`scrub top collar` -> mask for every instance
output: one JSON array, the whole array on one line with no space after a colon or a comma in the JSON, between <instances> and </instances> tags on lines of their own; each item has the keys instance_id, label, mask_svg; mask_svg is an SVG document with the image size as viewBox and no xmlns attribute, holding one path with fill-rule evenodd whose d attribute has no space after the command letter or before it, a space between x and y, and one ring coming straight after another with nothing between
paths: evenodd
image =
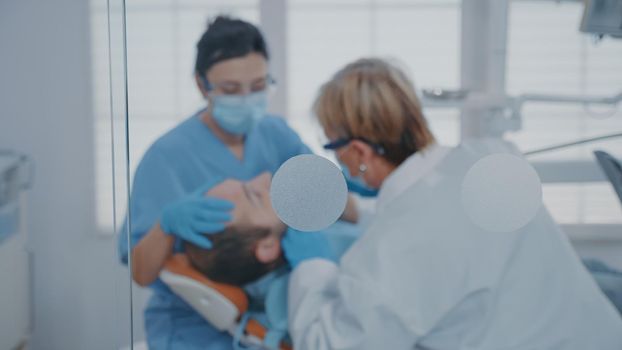
<instances>
[{"instance_id":1,"label":"scrub top collar","mask_svg":"<svg viewBox=\"0 0 622 350\"><path fill-rule=\"evenodd\" d=\"M255 140L259 122L244 136L243 155L241 159L236 156L222 140L218 138L208 125L202 120L202 114L206 108L203 108L196 113L193 119L194 123L202 125L195 130L199 130L201 136L206 136L210 138L216 147L220 148L220 152L228 156L222 158L227 161L229 166L233 169L237 169L240 171L244 171L255 155L251 152L255 152L256 147L248 146L257 140Z\"/></svg>"},{"instance_id":2,"label":"scrub top collar","mask_svg":"<svg viewBox=\"0 0 622 350\"><path fill-rule=\"evenodd\" d=\"M431 144L423 150L415 153L409 157L388 176L384 181L379 192L376 204L376 212L380 212L387 205L395 199L407 189L437 166L445 157L450 152L450 147L435 144Z\"/></svg>"}]
</instances>

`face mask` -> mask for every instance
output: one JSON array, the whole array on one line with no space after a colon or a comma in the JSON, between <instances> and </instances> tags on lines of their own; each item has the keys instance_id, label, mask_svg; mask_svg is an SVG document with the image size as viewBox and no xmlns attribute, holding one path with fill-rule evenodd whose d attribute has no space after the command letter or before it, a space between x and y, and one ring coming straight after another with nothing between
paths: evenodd
<instances>
[{"instance_id":1,"label":"face mask","mask_svg":"<svg viewBox=\"0 0 622 350\"><path fill-rule=\"evenodd\" d=\"M254 126L265 114L267 106L267 93L264 91L252 93L247 95L218 95L212 96L212 115L219 126L229 133L237 135L244 135L249 133Z\"/></svg>"},{"instance_id":2,"label":"face mask","mask_svg":"<svg viewBox=\"0 0 622 350\"><path fill-rule=\"evenodd\" d=\"M358 176L354 177L349 174L348 168L344 164L340 164L345 178L348 189L351 192L357 193L363 197L376 197L380 191L377 189L375 189L367 185L362 177Z\"/></svg>"}]
</instances>

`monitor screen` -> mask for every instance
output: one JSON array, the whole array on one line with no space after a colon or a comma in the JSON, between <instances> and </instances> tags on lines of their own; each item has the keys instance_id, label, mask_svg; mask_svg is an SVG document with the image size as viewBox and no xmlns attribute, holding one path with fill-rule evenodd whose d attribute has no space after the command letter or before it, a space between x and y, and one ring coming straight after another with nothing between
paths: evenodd
<instances>
[{"instance_id":1,"label":"monitor screen","mask_svg":"<svg viewBox=\"0 0 622 350\"><path fill-rule=\"evenodd\" d=\"M581 31L583 32L604 35L609 35L617 37L622 37L622 0L585 0L585 7L581 24Z\"/></svg>"}]
</instances>

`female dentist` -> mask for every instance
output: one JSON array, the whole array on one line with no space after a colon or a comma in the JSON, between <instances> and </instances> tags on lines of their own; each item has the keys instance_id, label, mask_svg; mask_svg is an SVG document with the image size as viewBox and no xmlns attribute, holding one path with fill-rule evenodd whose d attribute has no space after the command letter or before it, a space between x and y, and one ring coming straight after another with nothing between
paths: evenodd
<instances>
[{"instance_id":1,"label":"female dentist","mask_svg":"<svg viewBox=\"0 0 622 350\"><path fill-rule=\"evenodd\" d=\"M146 152L135 173L131 196L129 238L124 226L119 241L119 250L122 261L128 264L128 256L132 257L132 277L139 285L151 287L153 293L145 312L145 325L149 349L232 349L232 338L226 333L217 331L189 306L170 291L158 278L165 261L172 253L181 250L181 240L189 241L206 249L212 246L206 234L221 231L230 217L231 203L214 198L205 197L202 190L224 178L248 180L263 172L274 173L284 161L297 154L310 153L309 149L283 119L266 114L268 88L273 82L268 72L268 50L260 31L252 24L236 19L220 16L212 21L198 43L195 76L198 87L208 105L158 139Z\"/></svg>"},{"instance_id":2,"label":"female dentist","mask_svg":"<svg viewBox=\"0 0 622 350\"><path fill-rule=\"evenodd\" d=\"M324 147L334 150L338 159L354 177L360 176L369 187L379 189L376 215L366 231L336 264L322 257L324 241L307 233L289 232L283 240L285 255L295 268L291 276L289 290L289 328L296 350L341 349L596 349L609 350L622 349L622 320L585 270L568 241L543 207L526 226L507 233L488 232L471 222L464 212L459 199L460 182L474 160L468 147L461 146L451 149L437 144L428 127L412 84L403 72L385 61L374 59L362 59L346 66L322 87L314 106L315 112L330 142Z\"/></svg>"}]
</instances>

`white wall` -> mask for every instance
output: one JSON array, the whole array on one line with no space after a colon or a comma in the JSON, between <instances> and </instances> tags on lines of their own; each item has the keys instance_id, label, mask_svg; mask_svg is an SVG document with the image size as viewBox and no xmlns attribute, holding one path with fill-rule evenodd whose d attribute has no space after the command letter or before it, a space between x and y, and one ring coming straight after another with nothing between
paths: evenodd
<instances>
[{"instance_id":1,"label":"white wall","mask_svg":"<svg viewBox=\"0 0 622 350\"><path fill-rule=\"evenodd\" d=\"M91 101L89 27L88 0L19 0L21 1L0 1L0 148L12 148L31 155L36 163L36 176L34 188L29 191L28 227L35 258L34 265L34 335L32 341L32 349L112 349L127 341L129 312L127 305L127 275L117 262L115 245L112 237L105 238L94 234L94 210L93 123Z\"/></svg>"}]
</instances>

